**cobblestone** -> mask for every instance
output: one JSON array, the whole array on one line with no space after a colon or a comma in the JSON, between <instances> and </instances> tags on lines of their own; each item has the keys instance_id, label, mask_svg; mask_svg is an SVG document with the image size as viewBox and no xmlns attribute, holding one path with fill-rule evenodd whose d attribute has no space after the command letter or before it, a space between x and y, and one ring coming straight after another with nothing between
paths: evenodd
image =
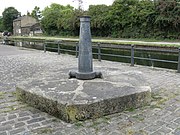
<instances>
[{"instance_id":1,"label":"cobblestone","mask_svg":"<svg viewBox=\"0 0 180 135\"><path fill-rule=\"evenodd\" d=\"M0 135L7 135L7 132L0 132Z\"/></svg>"},{"instance_id":2,"label":"cobblestone","mask_svg":"<svg viewBox=\"0 0 180 135\"><path fill-rule=\"evenodd\" d=\"M37 134L50 135L111 135L159 135L163 134L174 135L180 135L180 74L176 73L176 71L164 69L139 66L131 67L127 64L105 61L103 61L99 64L106 69L107 64L116 70L127 71L135 70L142 73L148 82L152 89L152 103L148 106L137 109L128 110L124 112L115 114L101 118L92 120L88 120L84 122L79 122L72 124L66 123L56 118L38 110L16 100L15 95L15 90L16 84L26 79L31 79L36 76L40 75L48 76L48 70L51 70L55 72L61 67L56 65L67 64L63 62L75 63L76 59L72 56L66 55L58 55L54 53L43 53L42 51L25 49L21 50L18 48L10 46L4 46L0 45L0 116L0 135L33 135ZM7 52L1 55L1 52L5 47ZM94 60L95 68L99 63L98 61Z\"/></svg>"},{"instance_id":3,"label":"cobblestone","mask_svg":"<svg viewBox=\"0 0 180 135\"><path fill-rule=\"evenodd\" d=\"M25 128L20 128L10 131L10 135L14 135L22 132L25 131Z\"/></svg>"},{"instance_id":4,"label":"cobblestone","mask_svg":"<svg viewBox=\"0 0 180 135\"><path fill-rule=\"evenodd\" d=\"M12 126L8 125L4 125L6 126L1 125L0 128L0 132L8 130L11 130L12 128Z\"/></svg>"},{"instance_id":5,"label":"cobblestone","mask_svg":"<svg viewBox=\"0 0 180 135\"><path fill-rule=\"evenodd\" d=\"M23 122L18 122L20 123L16 123L14 126L14 128L18 128L24 126L26 124Z\"/></svg>"},{"instance_id":6,"label":"cobblestone","mask_svg":"<svg viewBox=\"0 0 180 135\"><path fill-rule=\"evenodd\" d=\"M17 118L17 116L15 115L10 115L8 116L8 120L9 120Z\"/></svg>"}]
</instances>

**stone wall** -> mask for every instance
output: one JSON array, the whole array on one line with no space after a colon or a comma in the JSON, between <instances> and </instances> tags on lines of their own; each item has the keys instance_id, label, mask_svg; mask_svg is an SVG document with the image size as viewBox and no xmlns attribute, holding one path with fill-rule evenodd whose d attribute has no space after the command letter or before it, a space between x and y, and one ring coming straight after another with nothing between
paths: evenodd
<instances>
[{"instance_id":1,"label":"stone wall","mask_svg":"<svg viewBox=\"0 0 180 135\"><path fill-rule=\"evenodd\" d=\"M16 36L21 35L21 21L19 20L17 21L13 21L13 34Z\"/></svg>"}]
</instances>

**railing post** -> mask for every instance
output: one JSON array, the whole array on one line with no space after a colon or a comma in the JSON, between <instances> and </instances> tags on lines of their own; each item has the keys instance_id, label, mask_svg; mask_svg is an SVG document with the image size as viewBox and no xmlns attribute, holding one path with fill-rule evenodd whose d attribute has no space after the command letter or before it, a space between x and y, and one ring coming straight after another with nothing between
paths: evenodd
<instances>
[{"instance_id":1,"label":"railing post","mask_svg":"<svg viewBox=\"0 0 180 135\"><path fill-rule=\"evenodd\" d=\"M177 72L180 73L180 46L178 49L179 53L178 60L178 67Z\"/></svg>"},{"instance_id":2,"label":"railing post","mask_svg":"<svg viewBox=\"0 0 180 135\"><path fill-rule=\"evenodd\" d=\"M8 37L6 36L4 36L4 45L8 45Z\"/></svg>"},{"instance_id":3,"label":"railing post","mask_svg":"<svg viewBox=\"0 0 180 135\"><path fill-rule=\"evenodd\" d=\"M77 43L76 41L76 58L78 58L79 45L78 41Z\"/></svg>"},{"instance_id":4,"label":"railing post","mask_svg":"<svg viewBox=\"0 0 180 135\"><path fill-rule=\"evenodd\" d=\"M46 53L46 42L44 42L44 53Z\"/></svg>"},{"instance_id":5,"label":"railing post","mask_svg":"<svg viewBox=\"0 0 180 135\"><path fill-rule=\"evenodd\" d=\"M98 45L98 61L101 61L101 47L99 42Z\"/></svg>"},{"instance_id":6,"label":"railing post","mask_svg":"<svg viewBox=\"0 0 180 135\"><path fill-rule=\"evenodd\" d=\"M58 43L58 55L60 55L60 40Z\"/></svg>"},{"instance_id":7,"label":"railing post","mask_svg":"<svg viewBox=\"0 0 180 135\"><path fill-rule=\"evenodd\" d=\"M131 48L131 66L134 66L134 45L132 43Z\"/></svg>"},{"instance_id":8,"label":"railing post","mask_svg":"<svg viewBox=\"0 0 180 135\"><path fill-rule=\"evenodd\" d=\"M22 39L22 48L24 45L24 39Z\"/></svg>"}]
</instances>

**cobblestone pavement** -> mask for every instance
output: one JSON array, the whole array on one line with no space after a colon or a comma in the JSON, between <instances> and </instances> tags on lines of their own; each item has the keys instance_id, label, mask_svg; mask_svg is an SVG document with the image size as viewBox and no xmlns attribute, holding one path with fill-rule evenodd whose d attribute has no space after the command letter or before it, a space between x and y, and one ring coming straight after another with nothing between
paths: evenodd
<instances>
[{"instance_id":1,"label":"cobblestone pavement","mask_svg":"<svg viewBox=\"0 0 180 135\"><path fill-rule=\"evenodd\" d=\"M161 135L165 134L169 135L173 134L176 135L180 135L180 74L176 73L176 71L157 68L139 66L131 67L127 64L105 61L99 62L94 59L94 65L109 66L124 71L135 70L143 73L144 76L147 80L152 89L152 101L150 105L137 109L132 108L121 113L115 114L97 119L89 120L82 122L78 122L73 124L67 123L29 106L28 105L16 100L15 93L15 88L17 83L23 80L31 77L32 78L43 72L48 72L49 68L53 69L55 73L58 69L58 65L65 64L66 61L72 63L76 62L75 56L63 55L59 56L54 53L44 53L40 51L29 49L25 49L0 45L0 135L33 135L37 134L48 135ZM63 64L62 61L65 61Z\"/></svg>"}]
</instances>

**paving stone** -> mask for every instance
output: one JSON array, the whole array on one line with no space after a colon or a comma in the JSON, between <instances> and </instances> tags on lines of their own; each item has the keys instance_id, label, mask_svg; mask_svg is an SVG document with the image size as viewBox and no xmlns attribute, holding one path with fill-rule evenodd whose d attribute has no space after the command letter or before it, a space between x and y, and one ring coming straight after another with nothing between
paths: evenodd
<instances>
[{"instance_id":1,"label":"paving stone","mask_svg":"<svg viewBox=\"0 0 180 135\"><path fill-rule=\"evenodd\" d=\"M157 132L160 132L166 134L170 133L172 130L171 129L164 126L160 128Z\"/></svg>"},{"instance_id":2,"label":"paving stone","mask_svg":"<svg viewBox=\"0 0 180 135\"><path fill-rule=\"evenodd\" d=\"M145 128L144 129L144 130L149 132L150 133L151 133L158 130L160 127L160 126L155 125L151 125Z\"/></svg>"},{"instance_id":3,"label":"paving stone","mask_svg":"<svg viewBox=\"0 0 180 135\"><path fill-rule=\"evenodd\" d=\"M51 118L50 120L46 120L40 123L43 125L47 125L52 123L52 122Z\"/></svg>"},{"instance_id":4,"label":"paving stone","mask_svg":"<svg viewBox=\"0 0 180 135\"><path fill-rule=\"evenodd\" d=\"M164 134L158 131L155 132L150 134L151 135L164 135Z\"/></svg>"},{"instance_id":5,"label":"paving stone","mask_svg":"<svg viewBox=\"0 0 180 135\"><path fill-rule=\"evenodd\" d=\"M156 121L155 125L160 126L164 126L162 125L168 124L164 121L158 120L160 121Z\"/></svg>"},{"instance_id":6,"label":"paving stone","mask_svg":"<svg viewBox=\"0 0 180 135\"><path fill-rule=\"evenodd\" d=\"M8 130L11 130L12 128L12 126L8 125L2 126L1 124L0 128L0 132Z\"/></svg>"},{"instance_id":7,"label":"paving stone","mask_svg":"<svg viewBox=\"0 0 180 135\"><path fill-rule=\"evenodd\" d=\"M9 120L5 122L2 122L2 125L12 125L16 122L13 120Z\"/></svg>"},{"instance_id":8,"label":"paving stone","mask_svg":"<svg viewBox=\"0 0 180 135\"><path fill-rule=\"evenodd\" d=\"M173 121L174 121L175 117L173 115L169 115L161 119L164 121L168 123L169 123Z\"/></svg>"},{"instance_id":9,"label":"paving stone","mask_svg":"<svg viewBox=\"0 0 180 135\"><path fill-rule=\"evenodd\" d=\"M30 116L26 116L24 117L18 118L18 121L26 121L30 119Z\"/></svg>"},{"instance_id":10,"label":"paving stone","mask_svg":"<svg viewBox=\"0 0 180 135\"><path fill-rule=\"evenodd\" d=\"M0 123L6 121L5 117L0 117Z\"/></svg>"},{"instance_id":11,"label":"paving stone","mask_svg":"<svg viewBox=\"0 0 180 135\"><path fill-rule=\"evenodd\" d=\"M39 118L34 118L28 121L27 120L27 124L30 124L38 122L45 120L45 118L43 117Z\"/></svg>"},{"instance_id":12,"label":"paving stone","mask_svg":"<svg viewBox=\"0 0 180 135\"><path fill-rule=\"evenodd\" d=\"M174 131L174 135L180 135L180 128L179 128Z\"/></svg>"},{"instance_id":13,"label":"paving stone","mask_svg":"<svg viewBox=\"0 0 180 135\"><path fill-rule=\"evenodd\" d=\"M107 135L120 135L120 133L118 132L112 131L114 132L112 132Z\"/></svg>"},{"instance_id":14,"label":"paving stone","mask_svg":"<svg viewBox=\"0 0 180 135\"><path fill-rule=\"evenodd\" d=\"M19 129L12 130L8 133L10 133L10 135L14 135L22 132L25 131L25 128L17 128Z\"/></svg>"},{"instance_id":15,"label":"paving stone","mask_svg":"<svg viewBox=\"0 0 180 135\"><path fill-rule=\"evenodd\" d=\"M33 129L41 126L40 125L39 123L35 123L33 124L27 125L28 130L29 129Z\"/></svg>"},{"instance_id":16,"label":"paving stone","mask_svg":"<svg viewBox=\"0 0 180 135\"><path fill-rule=\"evenodd\" d=\"M172 122L171 123L167 123L166 126L167 127L171 129L175 129L179 127L179 124Z\"/></svg>"},{"instance_id":17,"label":"paving stone","mask_svg":"<svg viewBox=\"0 0 180 135\"><path fill-rule=\"evenodd\" d=\"M43 127L38 127L30 131L37 134L52 134L53 132L53 130L51 126L41 126Z\"/></svg>"},{"instance_id":18,"label":"paving stone","mask_svg":"<svg viewBox=\"0 0 180 135\"><path fill-rule=\"evenodd\" d=\"M9 120L17 118L17 116L15 115L10 115L8 116L8 120Z\"/></svg>"},{"instance_id":19,"label":"paving stone","mask_svg":"<svg viewBox=\"0 0 180 135\"><path fill-rule=\"evenodd\" d=\"M7 135L7 132L0 132L0 135Z\"/></svg>"},{"instance_id":20,"label":"paving stone","mask_svg":"<svg viewBox=\"0 0 180 135\"><path fill-rule=\"evenodd\" d=\"M16 123L14 126L14 128L18 128L24 126L26 124L23 122L18 122L20 123Z\"/></svg>"},{"instance_id":21,"label":"paving stone","mask_svg":"<svg viewBox=\"0 0 180 135\"><path fill-rule=\"evenodd\" d=\"M31 115L30 114L30 113L26 111L24 112L25 111L19 113L19 117L23 117Z\"/></svg>"},{"instance_id":22,"label":"paving stone","mask_svg":"<svg viewBox=\"0 0 180 135\"><path fill-rule=\"evenodd\" d=\"M151 68L144 66L139 66L131 67L127 64L110 62L106 61L99 62L95 60L95 66L98 70L100 66L104 67L104 73L108 65L111 65L112 69L121 71L134 71L141 72L145 77L148 81L152 89L152 92L158 97L162 97L162 99L156 99L152 105L138 109L115 114L111 115L106 118L90 120L80 123L72 124L68 124L64 122L38 110L31 107L26 107L24 103L19 102L15 101L15 97L12 97L11 93L15 91L15 85L27 79L32 79L37 77L35 76L42 76L41 79L46 78L49 76L57 76L57 81L61 81L57 74L59 70L61 64L65 61L68 63L72 64L76 63L77 59L74 59L74 56L64 55L59 56L54 53L43 53L40 51L34 50L29 51L28 49L23 50L15 49L16 47L7 46L8 50L14 49L13 51L14 55L6 55L0 57L0 92L3 91L9 93L4 98L8 99L0 99L0 104L3 103L4 105L0 110L0 135L9 135L11 131L11 133L18 135L34 135L34 131L39 128L39 129L43 129L44 126L51 126L52 135L64 135L75 134L79 135L83 134L92 135L107 135L112 134L117 132L119 135L127 133L128 129L133 131L132 134L135 135L146 135L153 134L159 135L163 134L176 135L180 135L180 121L180 96L177 94L180 93L180 78L179 74L175 73L177 71L155 68ZM3 108L11 105L23 106L23 108L12 110L14 108ZM54 71L54 74L49 74L49 70ZM1 56L2 47L0 44L0 54ZM44 118L36 121L36 118ZM65 76L67 75L65 69L64 71ZM164 99L169 99L165 102L163 102ZM44 83L48 82L44 79ZM14 115L17 115L16 119ZM47 130L41 130L44 132ZM22 134L26 132L28 134ZM172 97L168 96L172 95ZM29 123L28 125L27 120ZM27 128L29 131L28 133Z\"/></svg>"},{"instance_id":23,"label":"paving stone","mask_svg":"<svg viewBox=\"0 0 180 135\"><path fill-rule=\"evenodd\" d=\"M40 117L40 114L36 114L32 115L32 118L36 118Z\"/></svg>"},{"instance_id":24,"label":"paving stone","mask_svg":"<svg viewBox=\"0 0 180 135\"><path fill-rule=\"evenodd\" d=\"M174 121L174 122L180 124L180 118L179 118Z\"/></svg>"},{"instance_id":25,"label":"paving stone","mask_svg":"<svg viewBox=\"0 0 180 135\"><path fill-rule=\"evenodd\" d=\"M135 130L139 130L143 129L148 126L147 124L142 122L143 123L137 123L132 126L132 129Z\"/></svg>"}]
</instances>

